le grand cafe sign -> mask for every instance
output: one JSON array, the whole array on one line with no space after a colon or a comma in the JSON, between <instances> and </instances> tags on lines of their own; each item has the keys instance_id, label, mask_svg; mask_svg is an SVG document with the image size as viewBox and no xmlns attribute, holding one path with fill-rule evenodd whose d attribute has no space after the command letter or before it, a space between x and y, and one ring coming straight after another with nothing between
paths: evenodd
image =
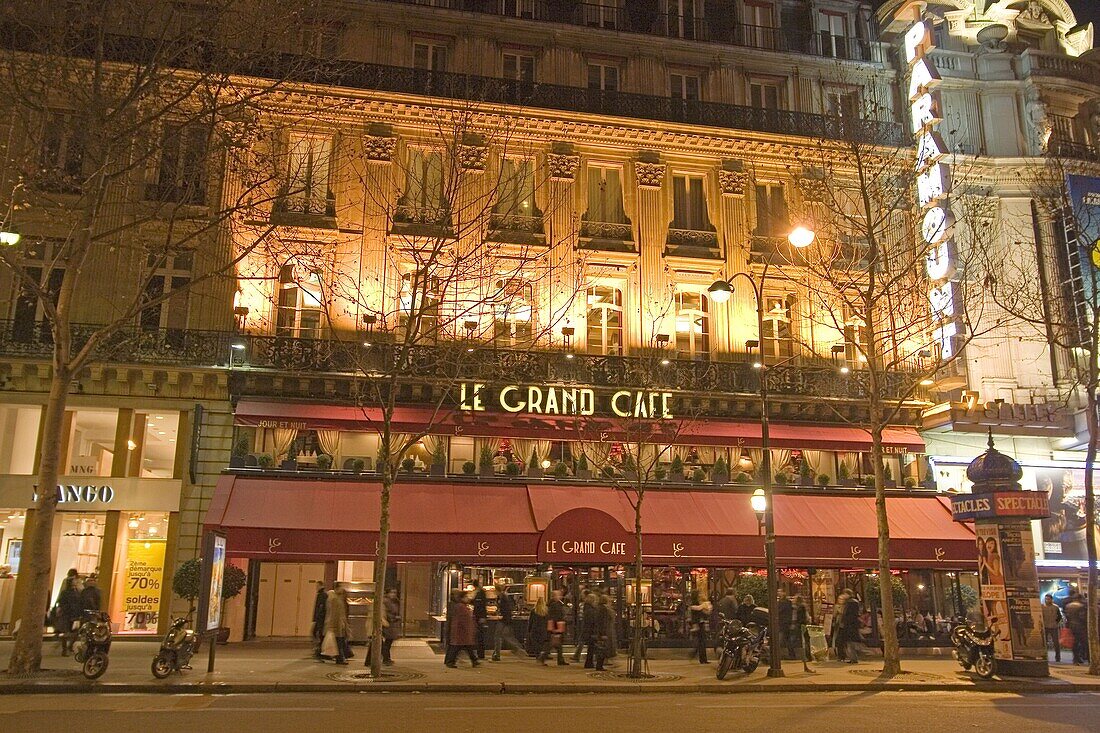
<instances>
[{"instance_id":1,"label":"le grand cafe sign","mask_svg":"<svg viewBox=\"0 0 1100 733\"><path fill-rule=\"evenodd\" d=\"M508 385L498 389L482 383L461 383L459 394L459 410L477 412L500 409L506 412L545 415L588 416L599 415L667 420L674 419L672 408L672 393L643 390L621 390L608 394L598 394L591 388L550 385Z\"/></svg>"}]
</instances>

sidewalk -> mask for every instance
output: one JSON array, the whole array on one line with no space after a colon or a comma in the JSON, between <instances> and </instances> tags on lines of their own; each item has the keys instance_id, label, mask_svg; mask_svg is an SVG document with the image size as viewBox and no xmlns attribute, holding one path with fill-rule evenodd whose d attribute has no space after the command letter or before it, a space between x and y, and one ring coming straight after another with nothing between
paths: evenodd
<instances>
[{"instance_id":1,"label":"sidewalk","mask_svg":"<svg viewBox=\"0 0 1100 733\"><path fill-rule=\"evenodd\" d=\"M600 674L580 664L539 666L534 660L506 654L501 662L484 661L477 669L460 659L458 670L445 668L439 656L422 640L401 639L394 645L395 666L383 668L387 677L377 682L367 677L363 663L364 647L354 647L356 656L347 667L314 661L305 642L248 642L218 647L215 673L206 674L207 652L205 647L193 661L194 669L161 681L152 677L150 667L158 642L119 642L112 647L110 666L103 678L94 682L85 681L71 657L61 657L56 643L47 643L43 667L48 671L33 679L13 679L0 672L0 694L82 692L117 693L147 692L180 693L333 692L430 692L545 693L576 692L713 692L966 691L1030 693L1100 692L1100 679L1085 675L1085 667L1051 664L1052 678L1041 680L1011 678L983 681L961 669L951 658L914 657L903 660L904 674L891 680L881 677L881 660L874 659L855 665L827 662L811 665L815 673L806 674L798 661L784 661L785 678L767 678L765 665L750 676L734 671L721 683L715 677L715 663L704 665L687 660L687 650L662 650L662 658L649 661L650 680L641 681L625 678L625 656L619 655L616 667ZM1 642L0 664L5 663L11 651L11 642Z\"/></svg>"}]
</instances>

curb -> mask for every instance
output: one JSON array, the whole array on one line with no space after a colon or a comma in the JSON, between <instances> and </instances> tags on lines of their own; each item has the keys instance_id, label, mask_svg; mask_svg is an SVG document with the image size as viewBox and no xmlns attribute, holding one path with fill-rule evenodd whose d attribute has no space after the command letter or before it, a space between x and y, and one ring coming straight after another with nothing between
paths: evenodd
<instances>
[{"instance_id":1,"label":"curb","mask_svg":"<svg viewBox=\"0 0 1100 733\"><path fill-rule=\"evenodd\" d=\"M660 694L675 693L734 694L848 692L895 692L899 693L958 692L1033 694L1100 693L1100 683L1049 682L1039 683L1011 681L962 684L958 683L897 683L751 684L712 684L678 685L673 683L553 685L546 684L466 683L459 684L441 683L316 684L312 683L272 683L268 684L208 683L161 684L149 683L22 683L0 684L0 695L85 694L203 694L209 695L315 693L341 693L536 694Z\"/></svg>"}]
</instances>

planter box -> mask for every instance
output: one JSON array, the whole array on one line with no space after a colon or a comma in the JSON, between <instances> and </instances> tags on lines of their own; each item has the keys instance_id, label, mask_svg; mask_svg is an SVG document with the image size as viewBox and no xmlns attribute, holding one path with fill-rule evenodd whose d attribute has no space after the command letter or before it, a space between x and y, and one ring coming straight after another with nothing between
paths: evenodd
<instances>
[{"instance_id":1,"label":"planter box","mask_svg":"<svg viewBox=\"0 0 1100 733\"><path fill-rule=\"evenodd\" d=\"M858 486L858 480L849 478L847 479L839 479L839 486L852 488Z\"/></svg>"},{"instance_id":2,"label":"planter box","mask_svg":"<svg viewBox=\"0 0 1100 733\"><path fill-rule=\"evenodd\" d=\"M712 476L712 483L715 485L724 485L729 483L729 476L725 474L718 474Z\"/></svg>"},{"instance_id":3,"label":"planter box","mask_svg":"<svg viewBox=\"0 0 1100 733\"><path fill-rule=\"evenodd\" d=\"M496 474L494 468L491 466L487 467L480 467L478 473L481 478L493 478Z\"/></svg>"},{"instance_id":4,"label":"planter box","mask_svg":"<svg viewBox=\"0 0 1100 733\"><path fill-rule=\"evenodd\" d=\"M885 488L889 489L893 489L897 488L897 483L895 479L885 479L884 482Z\"/></svg>"},{"instance_id":5,"label":"planter box","mask_svg":"<svg viewBox=\"0 0 1100 733\"><path fill-rule=\"evenodd\" d=\"M576 478L583 480L591 480L593 477L593 472L589 469L582 469L576 471Z\"/></svg>"},{"instance_id":6,"label":"planter box","mask_svg":"<svg viewBox=\"0 0 1100 733\"><path fill-rule=\"evenodd\" d=\"M247 456L231 456L229 464L229 468L243 468L247 466Z\"/></svg>"},{"instance_id":7,"label":"planter box","mask_svg":"<svg viewBox=\"0 0 1100 733\"><path fill-rule=\"evenodd\" d=\"M544 470L540 465L535 467L528 467L527 472L527 477L532 478L542 478L544 475Z\"/></svg>"},{"instance_id":8,"label":"planter box","mask_svg":"<svg viewBox=\"0 0 1100 733\"><path fill-rule=\"evenodd\" d=\"M429 475L432 477L437 477L437 478L446 476L446 466L441 464L432 464L429 468Z\"/></svg>"},{"instance_id":9,"label":"planter box","mask_svg":"<svg viewBox=\"0 0 1100 733\"><path fill-rule=\"evenodd\" d=\"M281 462L280 466L280 470L289 471L296 471L298 468L298 464L296 459L294 460L285 460Z\"/></svg>"}]
</instances>

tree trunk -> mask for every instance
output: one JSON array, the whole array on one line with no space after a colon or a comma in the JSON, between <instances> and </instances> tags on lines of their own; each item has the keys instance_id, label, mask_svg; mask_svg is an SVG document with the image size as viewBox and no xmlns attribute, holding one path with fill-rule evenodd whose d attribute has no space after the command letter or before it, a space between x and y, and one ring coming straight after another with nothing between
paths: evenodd
<instances>
[{"instance_id":1,"label":"tree trunk","mask_svg":"<svg viewBox=\"0 0 1100 733\"><path fill-rule=\"evenodd\" d=\"M1093 470L1096 460L1098 439L1100 439L1100 417L1097 413L1098 405L1096 380L1090 380L1087 398L1087 422L1089 434L1086 456L1084 484L1085 490L1086 544L1088 564L1087 598L1088 640L1090 658L1089 675L1100 675L1100 601L1097 594L1098 578L1096 531L1096 506ZM1090 369L1094 372L1099 368L1095 361L1094 352Z\"/></svg>"},{"instance_id":2,"label":"tree trunk","mask_svg":"<svg viewBox=\"0 0 1100 733\"><path fill-rule=\"evenodd\" d=\"M642 505L644 497L644 490L639 490L635 507L635 523L634 530L636 546L635 573L635 610L630 649L628 674L632 678L640 678L644 675L643 622L642 576L643 572L642 533Z\"/></svg>"},{"instance_id":3,"label":"tree trunk","mask_svg":"<svg viewBox=\"0 0 1100 733\"><path fill-rule=\"evenodd\" d=\"M371 675L376 678L380 677L382 668L382 626L386 573L388 561L388 538L390 526L390 497L395 478L395 469L394 462L391 458L391 434L387 426L384 430L380 456L385 462L382 478L382 487L380 501L379 539L375 558L372 609L372 630L369 650Z\"/></svg>"},{"instance_id":4,"label":"tree trunk","mask_svg":"<svg viewBox=\"0 0 1100 733\"><path fill-rule=\"evenodd\" d=\"M876 509L878 532L878 553L879 591L882 616L881 634L883 645L884 674L893 676L901 673L900 653L896 628L889 546L890 536L885 490L885 473L883 463L882 425L880 416L881 410L873 398L871 411L872 463L875 475ZM873 376L871 392L875 389Z\"/></svg>"},{"instance_id":5,"label":"tree trunk","mask_svg":"<svg viewBox=\"0 0 1100 733\"><path fill-rule=\"evenodd\" d=\"M61 456L62 434L71 374L66 368L58 366L55 361L44 419L40 462L37 479L38 497L35 506L35 522L29 546L25 547L20 572L29 578L20 615L20 625L9 662L8 671L12 674L28 674L39 671L41 665L44 623L44 616L50 605L50 582L53 569L52 546L53 526L58 499L57 488L61 462L65 459Z\"/></svg>"}]
</instances>

